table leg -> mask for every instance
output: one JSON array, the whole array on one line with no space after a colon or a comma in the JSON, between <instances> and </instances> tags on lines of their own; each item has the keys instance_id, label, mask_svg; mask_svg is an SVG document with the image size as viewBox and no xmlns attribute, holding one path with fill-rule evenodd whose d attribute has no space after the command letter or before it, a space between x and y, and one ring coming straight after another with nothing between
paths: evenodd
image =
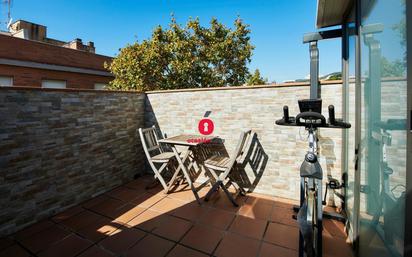
<instances>
[{"instance_id":1,"label":"table leg","mask_svg":"<svg viewBox=\"0 0 412 257\"><path fill-rule=\"evenodd\" d=\"M175 181L181 169L182 169L180 164L178 160L178 166L175 171L168 185L167 192L169 192ZM187 159L189 155L189 151L186 151L186 152L182 159L182 163L184 163L186 159ZM175 157L178 159L180 158L180 154L179 153L179 158ZM172 146L172 149L174 149L174 146ZM189 168L190 170L190 167Z\"/></svg>"},{"instance_id":2,"label":"table leg","mask_svg":"<svg viewBox=\"0 0 412 257\"><path fill-rule=\"evenodd\" d=\"M198 194L196 189L194 187L188 172L184 164L184 162L186 155L182 160L175 146L173 146L172 149L174 153L179 164L180 169L181 168L184 175L192 191L193 192L198 203L201 204L201 202ZM187 154L188 156L190 149L189 147Z\"/></svg>"}]
</instances>

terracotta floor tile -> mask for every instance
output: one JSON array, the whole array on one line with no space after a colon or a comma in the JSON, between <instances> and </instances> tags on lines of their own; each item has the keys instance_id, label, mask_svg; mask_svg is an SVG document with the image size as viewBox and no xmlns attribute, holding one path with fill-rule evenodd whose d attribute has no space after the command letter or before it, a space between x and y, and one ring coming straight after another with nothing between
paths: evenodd
<instances>
[{"instance_id":1,"label":"terracotta floor tile","mask_svg":"<svg viewBox=\"0 0 412 257\"><path fill-rule=\"evenodd\" d=\"M159 227L155 228L152 232L153 233L171 240L174 241L178 242L192 226L192 222L186 221L182 219L171 216L167 216L165 215L164 219Z\"/></svg>"},{"instance_id":2,"label":"terracotta floor tile","mask_svg":"<svg viewBox=\"0 0 412 257\"><path fill-rule=\"evenodd\" d=\"M259 257L272 257L276 256L283 257L294 257L298 256L298 252L297 251L286 248L271 244L263 242L261 248L260 252Z\"/></svg>"},{"instance_id":3,"label":"terracotta floor tile","mask_svg":"<svg viewBox=\"0 0 412 257\"><path fill-rule=\"evenodd\" d=\"M269 223L269 225L265 234L264 239L265 241L294 250L298 251L299 241L299 229L295 227L277 223Z\"/></svg>"},{"instance_id":4,"label":"terracotta floor tile","mask_svg":"<svg viewBox=\"0 0 412 257\"><path fill-rule=\"evenodd\" d=\"M15 238L19 240L26 238L34 234L49 228L55 225L56 224L49 220L44 220L33 224L26 228L18 232L14 235Z\"/></svg>"},{"instance_id":5,"label":"terracotta floor tile","mask_svg":"<svg viewBox=\"0 0 412 257\"><path fill-rule=\"evenodd\" d=\"M13 245L8 247L0 251L0 257L29 257L31 256L28 252L18 245L16 244Z\"/></svg>"},{"instance_id":6,"label":"terracotta floor tile","mask_svg":"<svg viewBox=\"0 0 412 257\"><path fill-rule=\"evenodd\" d=\"M284 208L288 208L290 209L294 207L292 206L299 205L299 201L295 200L287 199L278 197L274 197L274 206L277 207Z\"/></svg>"},{"instance_id":7,"label":"terracotta floor tile","mask_svg":"<svg viewBox=\"0 0 412 257\"><path fill-rule=\"evenodd\" d=\"M91 207L90 209L95 212L110 218L116 218L122 211L125 205L126 204L122 201L116 199L110 198L107 199Z\"/></svg>"},{"instance_id":8,"label":"terracotta floor tile","mask_svg":"<svg viewBox=\"0 0 412 257\"><path fill-rule=\"evenodd\" d=\"M160 183L161 182L155 182L156 186L150 187L147 189L145 189L145 193L146 192L153 194L165 194L164 189ZM151 185L149 182L148 185Z\"/></svg>"},{"instance_id":9,"label":"terracotta floor tile","mask_svg":"<svg viewBox=\"0 0 412 257\"><path fill-rule=\"evenodd\" d=\"M151 183L151 181L146 179L142 179L140 178L135 180L134 180L125 184L124 187L125 187L136 190L137 191L145 191L146 186Z\"/></svg>"},{"instance_id":10,"label":"terracotta floor tile","mask_svg":"<svg viewBox=\"0 0 412 257\"><path fill-rule=\"evenodd\" d=\"M69 232L61 228L56 225L54 225L45 230L43 230L30 236L30 237L25 238L20 241L22 245L31 251L36 253L47 248L53 244L61 240L66 237L70 234Z\"/></svg>"},{"instance_id":11,"label":"terracotta floor tile","mask_svg":"<svg viewBox=\"0 0 412 257\"><path fill-rule=\"evenodd\" d=\"M330 234L335 237L338 237L346 239L347 236L345 232L345 227L343 223L335 220L327 219L323 219L323 228L324 232L328 232Z\"/></svg>"},{"instance_id":12,"label":"terracotta floor tile","mask_svg":"<svg viewBox=\"0 0 412 257\"><path fill-rule=\"evenodd\" d=\"M226 230L230 225L234 219L235 218L235 214L234 213L223 210L212 208L210 208L208 212L202 215L199 221L199 222L208 226L212 226L222 230Z\"/></svg>"},{"instance_id":13,"label":"terracotta floor tile","mask_svg":"<svg viewBox=\"0 0 412 257\"><path fill-rule=\"evenodd\" d=\"M130 249L126 256L131 257L135 257L139 256L146 257L162 257L164 256L171 250L175 243L172 242L153 235L149 235L144 238L137 244Z\"/></svg>"},{"instance_id":14,"label":"terracotta floor tile","mask_svg":"<svg viewBox=\"0 0 412 257\"><path fill-rule=\"evenodd\" d=\"M181 241L182 244L199 250L211 254L221 239L223 235L223 231L198 224L193 227L192 228Z\"/></svg>"},{"instance_id":15,"label":"terracotta floor tile","mask_svg":"<svg viewBox=\"0 0 412 257\"><path fill-rule=\"evenodd\" d=\"M117 254L121 254L127 252L130 247L131 247L142 238L146 235L146 233L140 230L134 228L130 228L122 227L111 235L100 242L99 245L100 245L111 252Z\"/></svg>"},{"instance_id":16,"label":"terracotta floor tile","mask_svg":"<svg viewBox=\"0 0 412 257\"><path fill-rule=\"evenodd\" d=\"M274 205L275 202L274 197L270 196L256 194L252 194L254 193L246 195L248 196L245 202L250 205L257 204L261 204Z\"/></svg>"},{"instance_id":17,"label":"terracotta floor tile","mask_svg":"<svg viewBox=\"0 0 412 257\"><path fill-rule=\"evenodd\" d=\"M132 219L140 214L145 211L145 209L141 207L130 204L127 204L118 209L118 216L114 217L113 217L115 222L122 224L125 224Z\"/></svg>"},{"instance_id":18,"label":"terracotta floor tile","mask_svg":"<svg viewBox=\"0 0 412 257\"><path fill-rule=\"evenodd\" d=\"M99 218L101 219L97 219L93 221L81 229L76 232L78 233L89 240L96 242L111 234L115 231L120 227L120 224L116 223L109 219L104 217Z\"/></svg>"},{"instance_id":19,"label":"terracotta floor tile","mask_svg":"<svg viewBox=\"0 0 412 257\"><path fill-rule=\"evenodd\" d=\"M259 250L260 241L235 234L231 233L227 233L224 237L217 249L214 255L218 257L230 257L234 256L239 257L252 257L256 256Z\"/></svg>"},{"instance_id":20,"label":"terracotta floor tile","mask_svg":"<svg viewBox=\"0 0 412 257\"><path fill-rule=\"evenodd\" d=\"M119 187L114 189L106 193L105 194L110 197L127 202L133 201L135 199L141 196L143 192L135 190L125 187L121 186Z\"/></svg>"},{"instance_id":21,"label":"terracotta floor tile","mask_svg":"<svg viewBox=\"0 0 412 257\"><path fill-rule=\"evenodd\" d=\"M44 251L40 252L38 256L41 257L57 257L55 256L64 257L72 257L77 255L93 244L89 241L81 238L75 234L71 234L71 235L67 237L48 248Z\"/></svg>"},{"instance_id":22,"label":"terracotta floor tile","mask_svg":"<svg viewBox=\"0 0 412 257\"><path fill-rule=\"evenodd\" d=\"M103 194L102 194L87 201L81 204L83 208L89 209L96 205L101 203L111 198Z\"/></svg>"},{"instance_id":23,"label":"terracotta floor tile","mask_svg":"<svg viewBox=\"0 0 412 257\"><path fill-rule=\"evenodd\" d=\"M78 256L79 257L114 257L114 255L103 249L97 246L93 246L91 247Z\"/></svg>"},{"instance_id":24,"label":"terracotta floor tile","mask_svg":"<svg viewBox=\"0 0 412 257\"><path fill-rule=\"evenodd\" d=\"M196 199L193 192L188 185L178 191L171 192L167 195L171 198L176 199L183 201L188 202L196 201Z\"/></svg>"},{"instance_id":25,"label":"terracotta floor tile","mask_svg":"<svg viewBox=\"0 0 412 257\"><path fill-rule=\"evenodd\" d=\"M240 208L244 205L246 198L245 196L240 196L242 195L237 196L235 200L239 206L237 207L233 205L224 193L224 192L219 191L219 193L215 193L213 198L209 200L213 203L212 207L228 211L235 213L237 213Z\"/></svg>"},{"instance_id":26,"label":"terracotta floor tile","mask_svg":"<svg viewBox=\"0 0 412 257\"><path fill-rule=\"evenodd\" d=\"M168 257L207 257L209 256L205 254L194 250L181 245L176 245L172 250L167 256Z\"/></svg>"},{"instance_id":27,"label":"terracotta floor tile","mask_svg":"<svg viewBox=\"0 0 412 257\"><path fill-rule=\"evenodd\" d=\"M156 194L155 195L145 192L144 193L140 195L141 196L137 198L130 202L133 204L135 204L143 208L149 208L161 200L166 197L166 195L162 193Z\"/></svg>"},{"instance_id":28,"label":"terracotta floor tile","mask_svg":"<svg viewBox=\"0 0 412 257\"><path fill-rule=\"evenodd\" d=\"M351 248L352 247L348 244L347 244L344 238L334 237L325 237L324 235L323 240L323 254L324 256L343 257L351 257L353 256Z\"/></svg>"},{"instance_id":29,"label":"terracotta floor tile","mask_svg":"<svg viewBox=\"0 0 412 257\"><path fill-rule=\"evenodd\" d=\"M160 212L155 211L148 209L136 217L129 221L126 225L130 227L136 227L142 229L146 231L151 231L157 227L159 227L162 220L163 214Z\"/></svg>"},{"instance_id":30,"label":"terracotta floor tile","mask_svg":"<svg viewBox=\"0 0 412 257\"><path fill-rule=\"evenodd\" d=\"M56 215L51 218L54 222L59 223L85 210L80 206L74 206Z\"/></svg>"},{"instance_id":31,"label":"terracotta floor tile","mask_svg":"<svg viewBox=\"0 0 412 257\"><path fill-rule=\"evenodd\" d=\"M199 205L198 202L194 201L196 202L190 202L183 206L176 209L171 212L172 215L186 219L192 221L196 221L203 215L208 212L210 208L207 207L203 205Z\"/></svg>"},{"instance_id":32,"label":"terracotta floor tile","mask_svg":"<svg viewBox=\"0 0 412 257\"><path fill-rule=\"evenodd\" d=\"M281 208L275 205L270 216L270 221L284 224L293 226L298 227L298 225L297 220L293 219L293 215L297 214L292 210L294 209L290 208Z\"/></svg>"},{"instance_id":33,"label":"terracotta floor tile","mask_svg":"<svg viewBox=\"0 0 412 257\"><path fill-rule=\"evenodd\" d=\"M259 220L241 216L237 216L233 222L229 229L229 231L243 235L249 237L255 238L260 240L263 236L266 227L267 221L265 220Z\"/></svg>"},{"instance_id":34,"label":"terracotta floor tile","mask_svg":"<svg viewBox=\"0 0 412 257\"><path fill-rule=\"evenodd\" d=\"M151 207L150 209L164 213L170 212L181 207L186 204L185 202L178 200L170 198L164 198L156 204Z\"/></svg>"},{"instance_id":35,"label":"terracotta floor tile","mask_svg":"<svg viewBox=\"0 0 412 257\"><path fill-rule=\"evenodd\" d=\"M61 224L75 231L77 231L81 229L94 222L103 218L103 216L94 213L89 211L84 211L65 220L60 223Z\"/></svg>"},{"instance_id":36,"label":"terracotta floor tile","mask_svg":"<svg viewBox=\"0 0 412 257\"><path fill-rule=\"evenodd\" d=\"M244 216L255 219L259 219L268 220L270 215L272 211L272 204L267 204L263 202L257 202L253 204L248 204L247 202L238 210L238 215Z\"/></svg>"},{"instance_id":37,"label":"terracotta floor tile","mask_svg":"<svg viewBox=\"0 0 412 257\"><path fill-rule=\"evenodd\" d=\"M14 241L12 239L8 238L4 237L6 238L0 238L0 251L14 244Z\"/></svg>"}]
</instances>

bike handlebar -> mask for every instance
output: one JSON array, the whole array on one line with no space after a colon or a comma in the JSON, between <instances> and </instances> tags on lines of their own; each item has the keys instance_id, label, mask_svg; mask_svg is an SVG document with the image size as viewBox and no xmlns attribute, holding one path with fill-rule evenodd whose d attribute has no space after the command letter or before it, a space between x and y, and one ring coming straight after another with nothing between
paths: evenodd
<instances>
[{"instance_id":1,"label":"bike handlebar","mask_svg":"<svg viewBox=\"0 0 412 257\"><path fill-rule=\"evenodd\" d=\"M329 117L329 123L326 122L326 119L321 113L309 111L299 113L296 117L297 118L289 116L289 108L285 105L283 108L283 118L274 122L278 125L287 126L294 126L315 127L338 128L342 128L346 129L351 127L350 123L343 122L342 119L335 119L335 113L333 104L328 107Z\"/></svg>"},{"instance_id":2,"label":"bike handlebar","mask_svg":"<svg viewBox=\"0 0 412 257\"><path fill-rule=\"evenodd\" d=\"M289 113L288 106L285 105L283 108L283 110L284 116L283 116L285 120L289 120Z\"/></svg>"},{"instance_id":3,"label":"bike handlebar","mask_svg":"<svg viewBox=\"0 0 412 257\"><path fill-rule=\"evenodd\" d=\"M388 119L388 120L375 123L379 128L386 130L406 130L406 119Z\"/></svg>"},{"instance_id":4,"label":"bike handlebar","mask_svg":"<svg viewBox=\"0 0 412 257\"><path fill-rule=\"evenodd\" d=\"M328 109L329 115L329 123L332 125L343 128L350 128L352 124L344 122L343 121L342 119L336 119L335 116L334 106L333 105L329 105Z\"/></svg>"}]
</instances>

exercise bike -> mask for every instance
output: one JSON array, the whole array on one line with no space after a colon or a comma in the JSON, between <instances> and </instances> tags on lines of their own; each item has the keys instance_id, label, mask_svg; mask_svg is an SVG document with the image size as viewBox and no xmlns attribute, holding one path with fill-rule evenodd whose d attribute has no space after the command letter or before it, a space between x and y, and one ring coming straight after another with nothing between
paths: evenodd
<instances>
[{"instance_id":1,"label":"exercise bike","mask_svg":"<svg viewBox=\"0 0 412 257\"><path fill-rule=\"evenodd\" d=\"M300 112L296 117L289 116L289 111L288 106L283 106L283 118L276 121L276 125L287 126L299 126L304 127L308 132L308 138L309 148L301 165L300 170L301 183L300 184L300 208L297 217L300 232L299 243L299 256L318 257L322 257L322 220L323 216L322 203L322 186L323 172L318 160L318 152L317 143L318 141L316 133L318 128L322 127L327 128L339 128L344 129L352 127L349 123L344 122L340 119L335 118L334 106L330 105L328 109L329 113L329 122L327 122L325 117L321 114L322 104L322 99L308 99L298 101Z\"/></svg>"},{"instance_id":2,"label":"exercise bike","mask_svg":"<svg viewBox=\"0 0 412 257\"><path fill-rule=\"evenodd\" d=\"M403 238L403 233L402 231L404 227L403 219L399 219L398 213L403 213L405 209L406 188L401 183L391 187L390 178L394 172L392 168L389 166L387 158L387 147L392 145L392 136L390 131L402 131L406 129L406 119L389 119L389 120L378 122L374 125L380 130L372 132L372 138L380 149L380 168L379 173L380 187L377 192L372 190L367 186L362 186L360 192L374 195L377 203L377 207L369 224L369 229L365 233L370 235L365 237L365 244L370 245L374 231L380 236L385 243L392 256L401 256L395 246L395 242L396 238ZM397 195L398 196L393 192L397 191Z\"/></svg>"}]
</instances>

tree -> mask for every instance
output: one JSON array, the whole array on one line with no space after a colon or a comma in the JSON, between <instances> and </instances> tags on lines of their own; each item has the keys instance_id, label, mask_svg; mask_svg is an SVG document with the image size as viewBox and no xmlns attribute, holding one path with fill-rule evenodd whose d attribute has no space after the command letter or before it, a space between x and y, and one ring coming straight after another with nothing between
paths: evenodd
<instances>
[{"instance_id":1,"label":"tree","mask_svg":"<svg viewBox=\"0 0 412 257\"><path fill-rule=\"evenodd\" d=\"M262 77L261 76L259 69L256 69L254 73L251 75L249 77L247 81L247 85L263 85L267 83L267 79Z\"/></svg>"},{"instance_id":2,"label":"tree","mask_svg":"<svg viewBox=\"0 0 412 257\"><path fill-rule=\"evenodd\" d=\"M403 15L402 15L400 20L399 23L396 24L392 26L392 29L397 32L399 37L400 37L400 44L404 51L403 55L403 59L402 63L404 71L406 68L407 61L406 50L406 40L407 42L406 35L406 11L405 0L401 0L401 4L403 9ZM397 60L396 60L398 66L401 61Z\"/></svg>"},{"instance_id":3,"label":"tree","mask_svg":"<svg viewBox=\"0 0 412 257\"><path fill-rule=\"evenodd\" d=\"M213 18L210 22L210 27L206 28L200 25L199 19L189 19L185 26L181 27L172 16L168 29L164 29L160 26L156 27L150 39L144 40L140 43L136 42L121 49L118 55L113 60L111 64L106 66L116 77L108 86L113 89L128 90L147 90L170 89L225 86L235 86L244 84L249 74L247 65L251 60L252 51L254 47L250 44L249 29L239 18L235 20L233 29L228 28Z\"/></svg>"},{"instance_id":4,"label":"tree","mask_svg":"<svg viewBox=\"0 0 412 257\"><path fill-rule=\"evenodd\" d=\"M404 61L399 60L399 59L392 61L387 60L383 55L381 58L381 77L401 77L405 75L405 66L403 62Z\"/></svg>"}]
</instances>

